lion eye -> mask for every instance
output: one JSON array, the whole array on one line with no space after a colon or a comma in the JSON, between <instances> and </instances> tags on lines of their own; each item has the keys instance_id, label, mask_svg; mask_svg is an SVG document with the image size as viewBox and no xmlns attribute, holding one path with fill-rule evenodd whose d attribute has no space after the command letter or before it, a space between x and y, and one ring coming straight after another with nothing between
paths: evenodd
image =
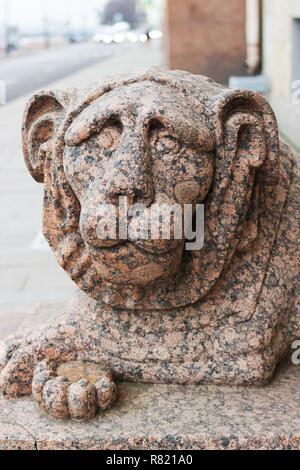
<instances>
[{"instance_id":1,"label":"lion eye","mask_svg":"<svg viewBox=\"0 0 300 470\"><path fill-rule=\"evenodd\" d=\"M180 150L180 144L178 140L170 134L168 130L164 128L164 126L159 123L151 126L150 131L150 142L151 146L154 150L160 154L177 154Z\"/></svg>"},{"instance_id":2,"label":"lion eye","mask_svg":"<svg viewBox=\"0 0 300 470\"><path fill-rule=\"evenodd\" d=\"M166 133L162 135L159 135L157 140L155 146L156 151L160 153L169 153L176 154L180 151L180 146L177 140L173 137Z\"/></svg>"},{"instance_id":3,"label":"lion eye","mask_svg":"<svg viewBox=\"0 0 300 470\"><path fill-rule=\"evenodd\" d=\"M98 142L101 148L105 150L109 150L114 151L118 148L121 138L122 134L122 125L120 121L113 121L108 124L99 132L98 137Z\"/></svg>"}]
</instances>

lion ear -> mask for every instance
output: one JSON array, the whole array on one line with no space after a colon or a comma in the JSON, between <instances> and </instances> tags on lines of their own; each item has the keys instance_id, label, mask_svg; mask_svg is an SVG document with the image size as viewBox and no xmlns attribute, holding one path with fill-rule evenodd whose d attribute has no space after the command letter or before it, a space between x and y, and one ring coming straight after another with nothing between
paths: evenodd
<instances>
[{"instance_id":1,"label":"lion ear","mask_svg":"<svg viewBox=\"0 0 300 470\"><path fill-rule=\"evenodd\" d=\"M237 249L243 250L248 248L257 235L260 186L276 186L279 181L279 148L278 129L276 119L272 109L265 99L256 93L247 90L231 89L217 96L213 108L215 137L216 141L215 166L215 175L209 203L210 219L210 232L216 246L225 253L233 252Z\"/></svg>"},{"instance_id":2,"label":"lion ear","mask_svg":"<svg viewBox=\"0 0 300 470\"><path fill-rule=\"evenodd\" d=\"M70 101L68 93L56 91L42 91L31 98L26 106L23 119L22 136L23 151L26 164L29 171L33 178L38 182L44 182L44 169L47 160L53 158L54 150L54 143L58 133L62 121L66 114L66 110Z\"/></svg>"},{"instance_id":3,"label":"lion ear","mask_svg":"<svg viewBox=\"0 0 300 470\"><path fill-rule=\"evenodd\" d=\"M279 180L279 147L278 128L276 118L271 107L265 99L257 93L251 91L238 89L230 89L218 99L215 105L215 113L217 120L215 128L217 144L219 148L221 147L226 152L232 148L236 148L242 152L247 156L249 167L259 169L260 177L264 184L272 186L277 184Z\"/></svg>"}]
</instances>

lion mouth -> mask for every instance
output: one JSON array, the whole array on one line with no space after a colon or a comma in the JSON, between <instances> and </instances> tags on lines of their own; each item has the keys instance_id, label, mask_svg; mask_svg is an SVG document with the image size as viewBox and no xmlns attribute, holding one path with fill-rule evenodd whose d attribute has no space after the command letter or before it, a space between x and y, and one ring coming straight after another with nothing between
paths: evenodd
<instances>
[{"instance_id":1,"label":"lion mouth","mask_svg":"<svg viewBox=\"0 0 300 470\"><path fill-rule=\"evenodd\" d=\"M90 243L86 243L87 247L93 254L98 255L104 252L115 254L127 254L131 252L135 249L144 252L156 255L169 253L177 249L183 242L182 240L132 240L128 239L126 240L101 240L101 242L96 245Z\"/></svg>"}]
</instances>

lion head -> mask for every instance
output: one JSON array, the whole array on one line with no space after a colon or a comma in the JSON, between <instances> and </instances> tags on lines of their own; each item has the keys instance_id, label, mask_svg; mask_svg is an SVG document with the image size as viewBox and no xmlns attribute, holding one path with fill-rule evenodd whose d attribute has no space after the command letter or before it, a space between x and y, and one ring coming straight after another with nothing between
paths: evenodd
<instances>
[{"instance_id":1,"label":"lion head","mask_svg":"<svg viewBox=\"0 0 300 470\"><path fill-rule=\"evenodd\" d=\"M28 170L36 180L44 183L44 211L43 222L44 234L59 263L80 288L93 298L115 306L136 309L166 309L192 304L206 295L229 264L235 251L247 250L257 235L257 209L260 185L276 185L278 181L279 149L277 125L272 109L261 96L251 91L227 89L206 77L179 71L166 71L152 68L142 73L108 79L83 90L76 90L40 92L32 97L25 110L23 128L23 149ZM117 206L120 196L126 196L130 206L141 202L149 211L155 203L174 204L205 204L205 240L202 250L186 251L184 239L128 239L100 239L97 235L98 205L111 204Z\"/></svg>"}]
</instances>

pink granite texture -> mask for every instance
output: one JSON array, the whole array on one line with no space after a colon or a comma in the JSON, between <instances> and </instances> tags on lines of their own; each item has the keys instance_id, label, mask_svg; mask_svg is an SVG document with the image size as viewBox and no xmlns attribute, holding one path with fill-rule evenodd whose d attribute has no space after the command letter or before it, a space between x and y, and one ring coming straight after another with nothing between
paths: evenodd
<instances>
[{"instance_id":1,"label":"pink granite texture","mask_svg":"<svg viewBox=\"0 0 300 470\"><path fill-rule=\"evenodd\" d=\"M286 353L293 338L300 337L299 281L300 225L300 185L298 160L289 147L279 142L276 119L270 105L259 95L250 91L226 88L205 77L184 72L149 69L142 73L110 78L83 90L43 91L33 96L25 109L23 129L23 149L29 171L36 180L44 183L44 234L60 264L83 292L72 307L53 316L41 327L26 335L9 338L2 349L0 384L3 395L8 398L32 394L32 380L37 384L37 397L49 393L47 409L60 418L68 417L74 404L65 376L37 380L34 368L40 361L53 365L53 374L60 364L72 361L93 363L110 372L115 380L157 383L193 384L266 385L273 376L277 364ZM185 251L185 239L151 239L145 240L99 239L97 235L97 207L103 203L117 204L120 196L127 196L130 204L143 203L149 210L154 203L205 204L204 246L201 250ZM71 389L79 404L75 416L90 418L98 408L88 404L96 400L95 390L84 374Z\"/></svg>"},{"instance_id":2,"label":"pink granite texture","mask_svg":"<svg viewBox=\"0 0 300 470\"><path fill-rule=\"evenodd\" d=\"M203 385L149 384L123 382L118 384L119 395L113 407L88 422L60 421L42 412L31 397L25 397L20 399L0 400L0 449L7 449L15 446L40 450L133 450L155 449L178 450L256 450L300 450L300 367L282 363L278 369L272 382L263 388L251 387ZM2 407L6 413L2 415Z\"/></svg>"}]
</instances>

